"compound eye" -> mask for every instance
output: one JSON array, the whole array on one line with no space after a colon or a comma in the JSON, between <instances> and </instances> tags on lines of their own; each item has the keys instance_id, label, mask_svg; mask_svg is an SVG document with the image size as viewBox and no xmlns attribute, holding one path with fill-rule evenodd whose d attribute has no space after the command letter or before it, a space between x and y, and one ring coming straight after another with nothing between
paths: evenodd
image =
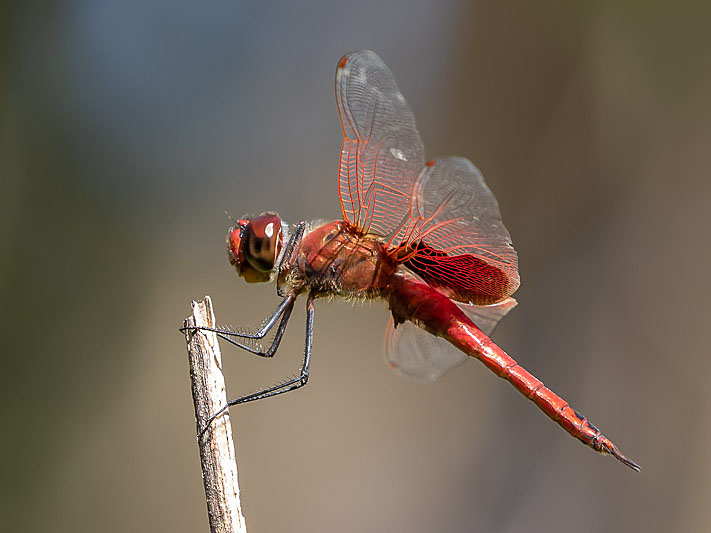
<instances>
[{"instance_id":1,"label":"compound eye","mask_svg":"<svg viewBox=\"0 0 711 533\"><path fill-rule=\"evenodd\" d=\"M281 222L278 216L266 214L268 215L261 215L251 220L245 228L242 236L244 257L253 268L261 272L269 272L273 269L276 258L280 252L282 243Z\"/></svg>"}]
</instances>

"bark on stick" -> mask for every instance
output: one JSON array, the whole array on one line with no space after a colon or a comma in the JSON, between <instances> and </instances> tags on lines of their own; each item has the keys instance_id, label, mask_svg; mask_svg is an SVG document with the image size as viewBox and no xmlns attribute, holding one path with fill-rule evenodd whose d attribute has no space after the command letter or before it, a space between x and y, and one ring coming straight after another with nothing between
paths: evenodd
<instances>
[{"instance_id":1,"label":"bark on stick","mask_svg":"<svg viewBox=\"0 0 711 533\"><path fill-rule=\"evenodd\" d=\"M185 330L195 411L198 440L210 527L211 533L246 532L245 520L241 510L239 495L238 474L229 415L227 411L213 421L207 431L203 432L209 418L227 404L220 349L215 333L191 329ZM214 327L215 320L210 297L206 296L203 301L192 301L192 315L185 320L184 327L189 328L196 326Z\"/></svg>"}]
</instances>

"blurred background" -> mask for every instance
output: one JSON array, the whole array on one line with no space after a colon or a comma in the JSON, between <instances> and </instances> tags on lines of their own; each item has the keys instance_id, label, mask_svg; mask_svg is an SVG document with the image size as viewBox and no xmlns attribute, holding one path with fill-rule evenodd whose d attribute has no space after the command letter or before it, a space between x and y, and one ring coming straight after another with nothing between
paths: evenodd
<instances>
[{"instance_id":1,"label":"blurred background","mask_svg":"<svg viewBox=\"0 0 711 533\"><path fill-rule=\"evenodd\" d=\"M243 503L249 532L292 531L505 531L707 531L711 522L710 286L711 44L708 39L709 2L462 2L147 2L98 0L4 4L0 16L0 275L3 380L0 505L4 531L208 531L183 335L177 333L191 301L211 294L219 323L254 326L279 303L272 286L243 284L226 260L226 209L234 216L276 209L287 220L340 217L336 178L341 136L332 88L336 61L346 51L370 47L390 66L416 115L429 157L454 154L469 157L481 168L497 198L520 258L519 304L493 335L498 344L589 418L644 468L640 475L582 446L476 361L469 361L431 386L408 381L388 371L381 352L386 306L318 302L311 380L305 390L232 410ZM234 397L274 383L299 369L303 347L303 306L299 304L276 360L262 360L223 346L229 394Z\"/></svg>"}]
</instances>

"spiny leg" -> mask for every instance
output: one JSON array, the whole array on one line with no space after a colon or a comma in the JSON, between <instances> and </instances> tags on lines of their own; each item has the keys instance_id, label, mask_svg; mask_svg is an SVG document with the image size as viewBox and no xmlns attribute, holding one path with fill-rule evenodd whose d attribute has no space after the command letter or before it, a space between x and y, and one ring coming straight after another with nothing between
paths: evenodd
<instances>
[{"instance_id":1,"label":"spiny leg","mask_svg":"<svg viewBox=\"0 0 711 533\"><path fill-rule=\"evenodd\" d=\"M238 347L253 354L263 357L272 357L278 348L284 333L293 308L295 297L291 292L284 299L271 316L264 322L262 327L255 333L243 333L221 328L202 327L188 328L180 328L180 332L189 329L215 332L217 336ZM273 327L281 314L281 319L274 338L271 343L270 347L265 351L260 350L248 345L239 342L229 337L235 337L249 339L260 339L266 336Z\"/></svg>"},{"instance_id":2,"label":"spiny leg","mask_svg":"<svg viewBox=\"0 0 711 533\"><path fill-rule=\"evenodd\" d=\"M218 337L223 339L231 344L257 356L269 358L273 357L278 349L292 312L295 299L292 296L287 306L283 310L282 317L273 339L269 347L266 351L259 350L231 338L229 335L249 339L262 338L266 332L259 337L253 336L248 336L227 330L220 331L216 331Z\"/></svg>"},{"instance_id":3,"label":"spiny leg","mask_svg":"<svg viewBox=\"0 0 711 533\"><path fill-rule=\"evenodd\" d=\"M183 332L189 329L195 330L210 331L225 335L251 339L262 339L272 328L281 314L283 313L286 307L293 303L295 296L292 294L288 294L268 319L263 324L257 332L253 333L245 333L237 332L221 328L214 328L202 326L200 327L183 327L179 328L179 331Z\"/></svg>"},{"instance_id":4,"label":"spiny leg","mask_svg":"<svg viewBox=\"0 0 711 533\"><path fill-rule=\"evenodd\" d=\"M308 381L310 369L311 355L313 340L313 332L314 314L313 297L311 294L307 300L306 311L306 332L304 358L302 366L298 377L292 378L280 384L267 388L255 393L234 399L228 402L227 407L282 394L304 386Z\"/></svg>"},{"instance_id":5,"label":"spiny leg","mask_svg":"<svg viewBox=\"0 0 711 533\"><path fill-rule=\"evenodd\" d=\"M304 358L299 375L284 382L264 389L254 393L231 400L222 408L208 419L205 428L201 431L201 436L207 431L214 419L221 415L231 406L250 402L278 395L295 390L302 387L308 382L310 369L311 356L313 341L314 307L313 303L314 297L311 293L307 299L306 310L306 332Z\"/></svg>"},{"instance_id":6,"label":"spiny leg","mask_svg":"<svg viewBox=\"0 0 711 533\"><path fill-rule=\"evenodd\" d=\"M306 222L302 221L296 225L293 232L281 257L277 271L277 294L280 296L284 296L284 292L281 285L280 275L285 264L291 261L291 256L302 238L306 227Z\"/></svg>"}]
</instances>

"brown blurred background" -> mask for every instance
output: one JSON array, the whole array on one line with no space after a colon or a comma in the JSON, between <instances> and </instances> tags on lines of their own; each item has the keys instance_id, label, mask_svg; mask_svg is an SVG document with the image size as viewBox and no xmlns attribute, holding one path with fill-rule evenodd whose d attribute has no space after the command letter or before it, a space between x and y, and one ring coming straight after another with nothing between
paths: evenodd
<instances>
[{"instance_id":1,"label":"brown blurred background","mask_svg":"<svg viewBox=\"0 0 711 533\"><path fill-rule=\"evenodd\" d=\"M278 302L272 286L245 286L225 259L226 210L236 216L273 209L289 220L339 217L336 182L340 130L333 95L334 64L346 50L372 48L388 63L415 112L429 156L456 154L469 157L485 172L520 256L519 306L499 327L494 340L587 416L644 468L640 475L580 445L474 360L427 387L388 372L381 353L386 307L319 302L311 381L303 391L232 410L244 506L249 532L304 531L519 532L708 531L711 526L710 268L711 10L709 2L415 2L322 2L302 3L76 1L4 4L0 17L0 280L3 382L0 507L4 531L207 531L183 336L176 332L193 299L211 294L220 323L255 326ZM223 346L230 395L246 393L295 373L302 357L304 312L300 306L277 358L268 362Z\"/></svg>"}]
</instances>

